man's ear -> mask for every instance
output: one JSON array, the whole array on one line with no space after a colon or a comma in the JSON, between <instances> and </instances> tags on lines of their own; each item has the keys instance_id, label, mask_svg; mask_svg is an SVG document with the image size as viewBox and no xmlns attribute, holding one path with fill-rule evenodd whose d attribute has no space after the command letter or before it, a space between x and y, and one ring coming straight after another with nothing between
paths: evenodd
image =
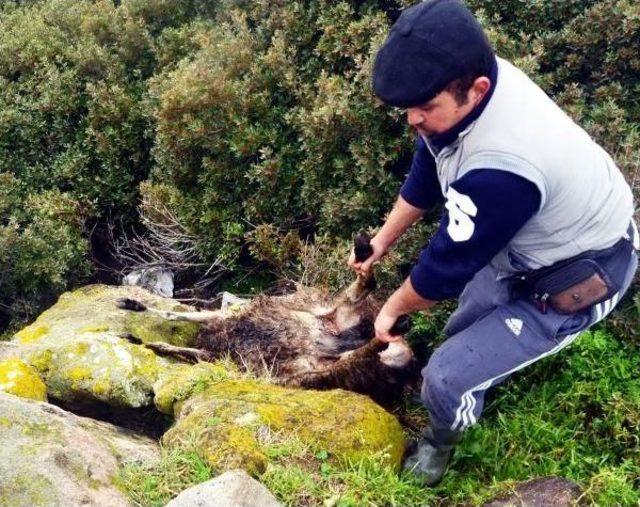
<instances>
[{"instance_id":1,"label":"man's ear","mask_svg":"<svg viewBox=\"0 0 640 507\"><path fill-rule=\"evenodd\" d=\"M481 76L476 79L473 84L469 90L468 95L469 100L475 105L479 103L489 90L492 84L489 78L485 76Z\"/></svg>"}]
</instances>

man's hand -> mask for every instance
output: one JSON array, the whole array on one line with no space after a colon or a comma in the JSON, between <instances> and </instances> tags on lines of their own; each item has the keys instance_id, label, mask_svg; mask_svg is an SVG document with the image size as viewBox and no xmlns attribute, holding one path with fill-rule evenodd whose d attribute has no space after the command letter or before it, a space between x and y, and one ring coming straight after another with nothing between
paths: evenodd
<instances>
[{"instance_id":1,"label":"man's hand","mask_svg":"<svg viewBox=\"0 0 640 507\"><path fill-rule=\"evenodd\" d=\"M359 274L365 276L369 275L373 264L383 257L395 242L406 230L410 226L424 215L425 210L412 206L401 197L399 196L394 207L380 230L371 241L370 244L373 250L373 254L363 262L357 262L355 258L355 252L352 251L348 260L348 266Z\"/></svg>"},{"instance_id":2,"label":"man's hand","mask_svg":"<svg viewBox=\"0 0 640 507\"><path fill-rule=\"evenodd\" d=\"M360 275L364 276L368 276L371 271L373 264L385 255L387 251L387 247L381 244L377 237L375 237L369 242L373 252L365 261L359 262L356 260L355 251L353 248L351 252L347 263L350 268Z\"/></svg>"},{"instance_id":3,"label":"man's hand","mask_svg":"<svg viewBox=\"0 0 640 507\"><path fill-rule=\"evenodd\" d=\"M393 293L382 307L374 324L375 334L376 338L383 342L394 342L399 340L402 336L393 336L389 332L397 320L401 315L428 309L435 305L438 302L426 299L417 294L413 287L410 278L407 278L400 288Z\"/></svg>"},{"instance_id":4,"label":"man's hand","mask_svg":"<svg viewBox=\"0 0 640 507\"><path fill-rule=\"evenodd\" d=\"M374 324L375 333L375 337L382 342L387 343L398 341L403 337L400 335L391 335L390 331L398 318L399 317L385 310L385 306L378 315Z\"/></svg>"}]
</instances>

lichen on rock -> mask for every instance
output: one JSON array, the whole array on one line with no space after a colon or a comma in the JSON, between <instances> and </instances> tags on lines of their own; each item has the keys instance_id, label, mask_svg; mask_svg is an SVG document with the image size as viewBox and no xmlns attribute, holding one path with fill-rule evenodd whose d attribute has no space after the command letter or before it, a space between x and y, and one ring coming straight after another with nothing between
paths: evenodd
<instances>
[{"instance_id":1,"label":"lichen on rock","mask_svg":"<svg viewBox=\"0 0 640 507\"><path fill-rule=\"evenodd\" d=\"M199 332L200 326L198 323L166 320L159 316L147 313L128 312L125 317L125 324L130 333L144 343L161 341L173 344L173 345L187 347L193 345L195 338ZM187 308L180 305L170 309L173 311L187 311Z\"/></svg>"},{"instance_id":2,"label":"lichen on rock","mask_svg":"<svg viewBox=\"0 0 640 507\"><path fill-rule=\"evenodd\" d=\"M255 475L261 474L268 462L269 448L275 434L279 439L300 441L310 449L309 459L313 460L316 451L324 451L333 459L357 461L376 453L386 453L388 463L399 468L405 442L401 426L394 417L365 396L341 390L325 391L307 391L282 387L257 381L236 379L213 383L202 392L175 406L177 422L163 437L163 443L169 447L188 447L194 449L217 470L222 471L240 467Z\"/></svg>"},{"instance_id":3,"label":"lichen on rock","mask_svg":"<svg viewBox=\"0 0 640 507\"><path fill-rule=\"evenodd\" d=\"M154 307L166 310L189 309L175 301L158 297L139 287L113 287L101 285L91 285L62 295L54 306L41 314L35 322L14 335L12 354L36 368L47 386L49 396L66 402L99 401L116 406L140 407L151 404L153 396L153 385L161 373L183 365L157 356L146 347L129 342L125 337L132 336L147 341L162 341L182 345L192 343L200 327L194 323L173 322L166 326L155 323L155 317L145 313L131 317L132 313L115 307L117 299L124 297L134 298Z\"/></svg>"},{"instance_id":4,"label":"lichen on rock","mask_svg":"<svg viewBox=\"0 0 640 507\"><path fill-rule=\"evenodd\" d=\"M36 369L17 358L13 358L0 362L0 391L26 398L42 401L46 401L46 386L40 377Z\"/></svg>"},{"instance_id":5,"label":"lichen on rock","mask_svg":"<svg viewBox=\"0 0 640 507\"><path fill-rule=\"evenodd\" d=\"M43 356L43 352L40 348L24 351L23 356L35 366L40 366L47 383L50 396L66 402L97 400L116 406L140 407L150 404L152 397L152 387L161 370L173 367L168 361L158 357L151 351L143 347L129 343L118 337L103 334L90 341L71 341L53 346L48 345L45 350L50 353Z\"/></svg>"}]
</instances>

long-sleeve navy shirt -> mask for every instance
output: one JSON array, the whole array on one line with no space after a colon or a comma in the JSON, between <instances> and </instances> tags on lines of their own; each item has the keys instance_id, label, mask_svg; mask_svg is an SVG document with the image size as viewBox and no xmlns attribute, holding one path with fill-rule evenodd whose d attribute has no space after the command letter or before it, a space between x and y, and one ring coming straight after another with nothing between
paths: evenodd
<instances>
[{"instance_id":1,"label":"long-sleeve navy shirt","mask_svg":"<svg viewBox=\"0 0 640 507\"><path fill-rule=\"evenodd\" d=\"M518 231L539 209L541 198L540 192L534 183L518 175L501 170L489 168L479 168L470 171L450 185L445 206L446 210L442 217L438 231L422 252L410 275L412 284L417 293L425 299L438 300L456 297L479 270L489 263L494 256L505 247ZM424 140L419 138L410 171L399 194L410 204L421 209L427 209L444 200L437 177L435 161Z\"/></svg>"}]
</instances>

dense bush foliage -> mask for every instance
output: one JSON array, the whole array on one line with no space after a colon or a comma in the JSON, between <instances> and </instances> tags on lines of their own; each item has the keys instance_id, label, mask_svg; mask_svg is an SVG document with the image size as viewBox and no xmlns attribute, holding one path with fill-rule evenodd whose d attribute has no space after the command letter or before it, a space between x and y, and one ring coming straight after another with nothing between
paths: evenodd
<instances>
[{"instance_id":1,"label":"dense bush foliage","mask_svg":"<svg viewBox=\"0 0 640 507\"><path fill-rule=\"evenodd\" d=\"M348 3L314 2L306 8L259 1L246 10L230 9L221 14L215 27L183 28L188 36L197 41L196 49L175 68L159 73L150 87L158 105L155 111L157 126L153 180L174 185L184 197L179 215L202 237L202 255L217 255L225 248L229 264L235 262L248 234L254 241L261 236L251 230L266 224L281 230L316 229L346 238L356 228L378 222L398 186L389 169L401 152L404 139L392 113L375 102L368 85L372 52L384 34L386 22L385 14L361 7L361 13Z\"/></svg>"},{"instance_id":2,"label":"dense bush foliage","mask_svg":"<svg viewBox=\"0 0 640 507\"><path fill-rule=\"evenodd\" d=\"M31 315L42 306L47 304L71 282L81 279L88 271L89 267L85 258L87 242L83 235L83 211L80 204L69 196L55 189L33 192L11 173L0 173L0 212L2 219L0 226L0 287L2 291L1 303L4 315ZM7 326L6 319L1 325Z\"/></svg>"},{"instance_id":3,"label":"dense bush foliage","mask_svg":"<svg viewBox=\"0 0 640 507\"><path fill-rule=\"evenodd\" d=\"M233 268L248 240L255 258L271 265L281 262L278 256L268 259L269 245L279 236L290 246L292 228L306 237L310 231L345 239L358 228L377 224L390 205L407 162L411 141L404 132L403 119L391 110L381 107L370 94L369 79L371 59L389 21L380 13L383 6L392 19L391 5L310 2L283 6L276 3L260 2L219 11L215 26L193 25L172 31L172 41L180 40L186 58L159 75L152 88L156 100L157 142L154 153L157 161L151 180L175 186L184 197L179 214L202 240L202 255L223 255ZM514 2L470 1L470 5L480 13L500 54L512 59L529 72L563 107L612 153L632 184L636 185L640 161L637 90L638 55L632 50L640 38L637 4L626 1ZM290 250L289 261L297 261ZM268 245L256 245L263 238Z\"/></svg>"},{"instance_id":4,"label":"dense bush foliage","mask_svg":"<svg viewBox=\"0 0 640 507\"><path fill-rule=\"evenodd\" d=\"M135 206L137 184L146 176L148 160L146 111L142 99L145 93L144 79L154 71L151 41L143 24L123 10L115 10L110 2L93 3L56 0L32 7L17 9L3 16L0 39L0 167L19 177L33 190L58 189L68 192L84 204L88 215L98 214L107 206L114 205L120 209Z\"/></svg>"},{"instance_id":5,"label":"dense bush foliage","mask_svg":"<svg viewBox=\"0 0 640 507\"><path fill-rule=\"evenodd\" d=\"M565 110L611 153L638 195L638 179L640 175L640 102L636 99L640 88L640 55L636 49L640 44L640 6L636 1L618 0L610 2L598 2L591 0L573 0L565 2L524 1L493 2L470 0L470 5L483 11L488 24L494 27L491 31L498 52L517 61Z\"/></svg>"}]
</instances>

